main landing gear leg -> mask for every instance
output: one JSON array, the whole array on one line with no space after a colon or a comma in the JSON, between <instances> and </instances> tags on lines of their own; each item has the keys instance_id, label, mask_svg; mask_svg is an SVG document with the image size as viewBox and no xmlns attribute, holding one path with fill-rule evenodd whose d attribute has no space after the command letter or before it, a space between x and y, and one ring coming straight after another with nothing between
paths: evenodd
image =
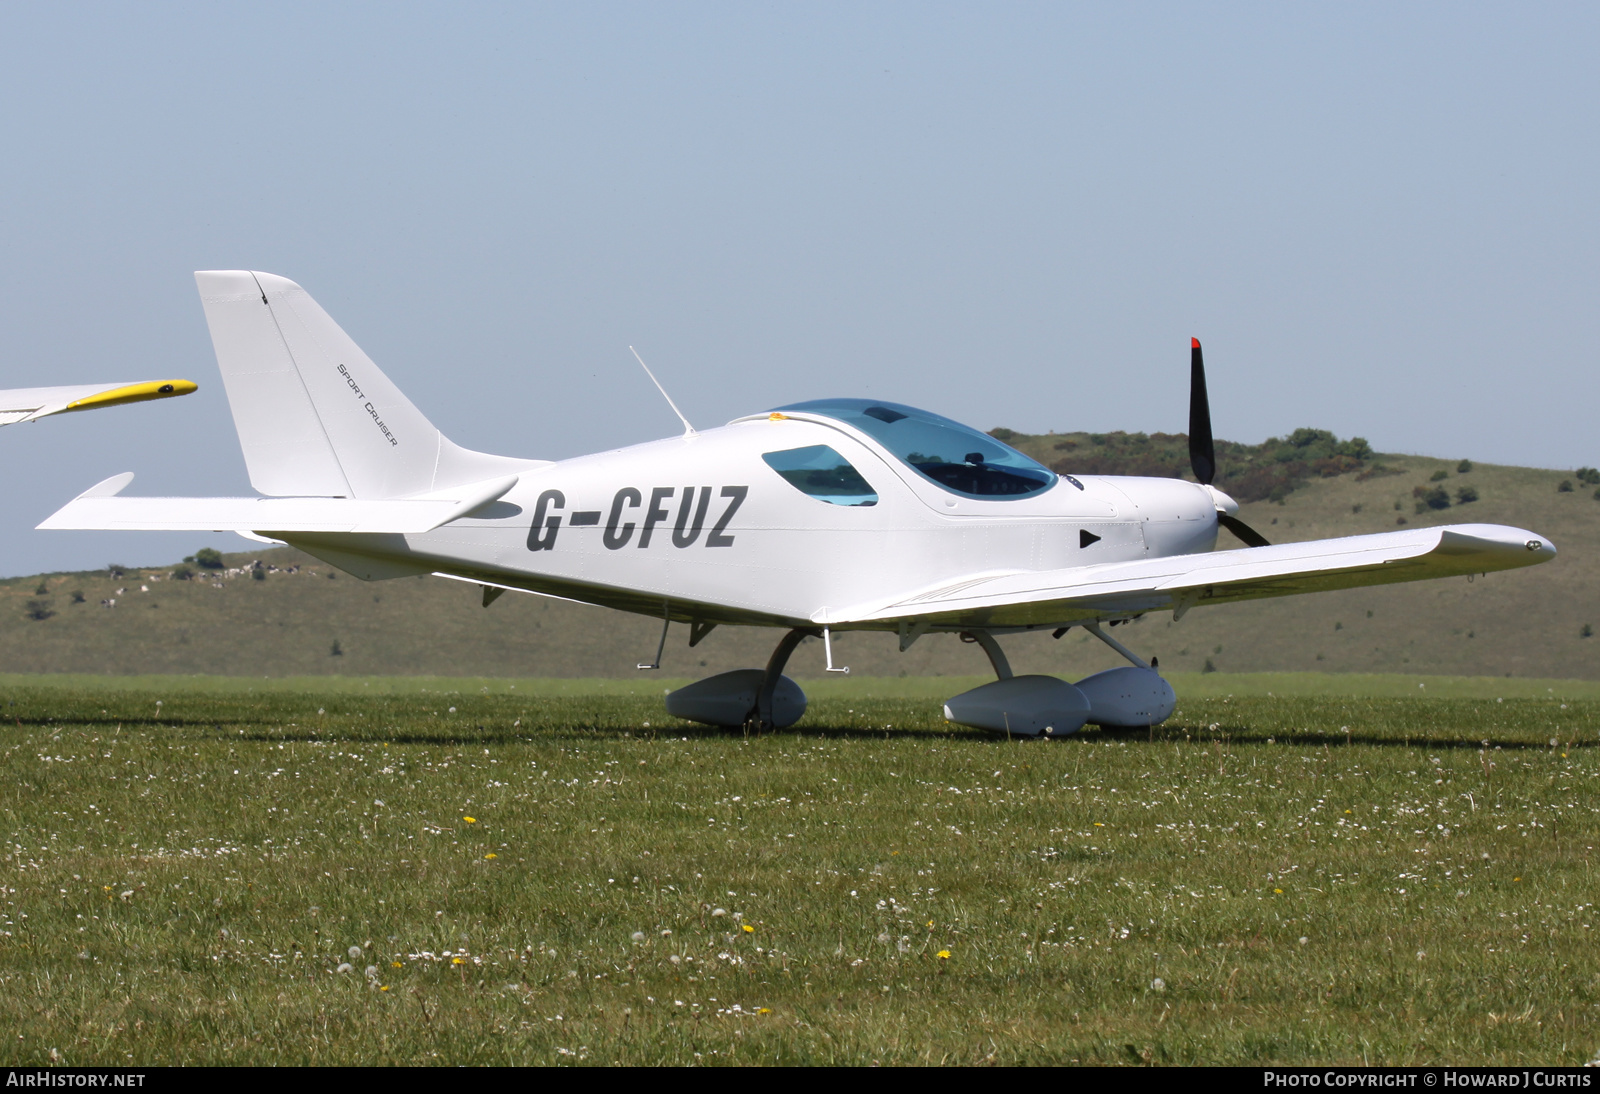
<instances>
[{"instance_id":1,"label":"main landing gear leg","mask_svg":"<svg viewBox=\"0 0 1600 1094\"><path fill-rule=\"evenodd\" d=\"M1083 624L1085 629L1120 654L1136 667L1143 669L1150 669L1154 667L1140 658L1121 643L1104 632L1096 620Z\"/></svg>"},{"instance_id":2,"label":"main landing gear leg","mask_svg":"<svg viewBox=\"0 0 1600 1094\"><path fill-rule=\"evenodd\" d=\"M774 726L772 713L773 699L777 684L793 652L805 638L820 636L818 629L797 627L789 631L779 643L769 658L757 696L756 707L751 713L749 723L757 730L763 732L770 731Z\"/></svg>"},{"instance_id":3,"label":"main landing gear leg","mask_svg":"<svg viewBox=\"0 0 1600 1094\"><path fill-rule=\"evenodd\" d=\"M999 680L1007 680L1012 678L1013 674L1006 657L994 636L986 631L962 632L960 637L964 641L976 643L981 647L987 656Z\"/></svg>"}]
</instances>

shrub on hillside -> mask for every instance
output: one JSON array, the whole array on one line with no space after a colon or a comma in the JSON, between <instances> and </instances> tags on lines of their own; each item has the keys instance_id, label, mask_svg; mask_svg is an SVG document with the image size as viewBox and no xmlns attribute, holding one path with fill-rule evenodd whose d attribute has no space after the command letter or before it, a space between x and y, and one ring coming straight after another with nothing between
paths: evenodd
<instances>
[{"instance_id":1,"label":"shrub on hillside","mask_svg":"<svg viewBox=\"0 0 1600 1094\"><path fill-rule=\"evenodd\" d=\"M1574 492L1574 485L1572 481L1563 479L1558 485L1557 490L1559 493Z\"/></svg>"},{"instance_id":2,"label":"shrub on hillside","mask_svg":"<svg viewBox=\"0 0 1600 1094\"><path fill-rule=\"evenodd\" d=\"M190 580L194 577L194 573L186 566L181 566L172 571L171 576L172 580L186 581Z\"/></svg>"},{"instance_id":3,"label":"shrub on hillside","mask_svg":"<svg viewBox=\"0 0 1600 1094\"><path fill-rule=\"evenodd\" d=\"M1464 459L1457 464L1457 474L1464 474L1473 471L1473 465L1470 460Z\"/></svg>"},{"instance_id":4,"label":"shrub on hillside","mask_svg":"<svg viewBox=\"0 0 1600 1094\"><path fill-rule=\"evenodd\" d=\"M27 602L25 614L27 618L37 621L45 620L56 614L51 608L50 600L34 599Z\"/></svg>"},{"instance_id":5,"label":"shrub on hillside","mask_svg":"<svg viewBox=\"0 0 1600 1094\"><path fill-rule=\"evenodd\" d=\"M1404 474L1405 468L1391 467L1381 462L1375 461L1366 466L1356 477L1356 481L1365 482L1377 477L1389 475Z\"/></svg>"},{"instance_id":6,"label":"shrub on hillside","mask_svg":"<svg viewBox=\"0 0 1600 1094\"><path fill-rule=\"evenodd\" d=\"M1457 489L1456 496L1457 504L1464 504L1477 501L1479 497L1477 489L1470 485L1465 485Z\"/></svg>"},{"instance_id":7,"label":"shrub on hillside","mask_svg":"<svg viewBox=\"0 0 1600 1094\"><path fill-rule=\"evenodd\" d=\"M1448 472L1443 469L1437 469L1430 477L1430 482L1438 482L1443 481L1448 478Z\"/></svg>"},{"instance_id":8,"label":"shrub on hillside","mask_svg":"<svg viewBox=\"0 0 1600 1094\"><path fill-rule=\"evenodd\" d=\"M193 561L200 567L204 569L217 570L223 569L226 565L220 552L212 548L203 548L196 552Z\"/></svg>"},{"instance_id":9,"label":"shrub on hillside","mask_svg":"<svg viewBox=\"0 0 1600 1094\"><path fill-rule=\"evenodd\" d=\"M1419 514L1429 510L1441 510L1449 508L1451 503L1448 491L1443 487L1436 486L1432 488L1420 486L1414 488L1413 495L1417 500L1415 504L1415 512Z\"/></svg>"},{"instance_id":10,"label":"shrub on hillside","mask_svg":"<svg viewBox=\"0 0 1600 1094\"><path fill-rule=\"evenodd\" d=\"M1580 467L1575 474L1578 482L1588 485L1600 485L1600 469L1588 467Z\"/></svg>"},{"instance_id":11,"label":"shrub on hillside","mask_svg":"<svg viewBox=\"0 0 1600 1094\"><path fill-rule=\"evenodd\" d=\"M1004 443L1008 443L1018 435L1016 431L1003 427L997 427L989 431L989 435Z\"/></svg>"}]
</instances>

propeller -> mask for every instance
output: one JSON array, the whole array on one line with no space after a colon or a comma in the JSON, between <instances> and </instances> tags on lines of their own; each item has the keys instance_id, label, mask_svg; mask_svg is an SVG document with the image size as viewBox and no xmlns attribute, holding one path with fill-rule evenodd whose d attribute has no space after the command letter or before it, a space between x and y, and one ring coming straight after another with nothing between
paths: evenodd
<instances>
[{"instance_id":1,"label":"propeller","mask_svg":"<svg viewBox=\"0 0 1600 1094\"><path fill-rule=\"evenodd\" d=\"M1198 339L1191 338L1191 398L1189 424L1189 450L1192 470L1198 482L1206 486L1212 485L1216 470L1215 451L1201 345ZM1250 547L1270 546L1269 541L1245 523L1232 515L1219 509L1217 513L1217 523Z\"/></svg>"}]
</instances>

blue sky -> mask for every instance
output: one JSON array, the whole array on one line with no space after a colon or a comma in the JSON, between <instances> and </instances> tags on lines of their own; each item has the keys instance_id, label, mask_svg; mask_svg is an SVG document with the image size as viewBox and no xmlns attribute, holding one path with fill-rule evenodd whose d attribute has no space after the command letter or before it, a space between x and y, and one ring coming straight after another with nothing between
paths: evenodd
<instances>
[{"instance_id":1,"label":"blue sky","mask_svg":"<svg viewBox=\"0 0 1600 1094\"><path fill-rule=\"evenodd\" d=\"M808 397L866 395L911 402L985 428L1182 430L1189 336L1205 341L1217 435L1250 442L1306 424L1367 437L1380 449L1559 467L1600 463L1593 421L1600 383L1595 360L1600 9L1591 5L449 4L10 5L0 9L0 386L181 375L203 385L192 398L0 429L8 501L0 521L0 573L172 560L207 543L237 550L235 536L32 532L32 525L90 483L125 469L139 473L130 493L249 493L190 271L259 268L300 281L458 444L553 459L675 433L675 420L626 351L635 344L696 426Z\"/></svg>"}]
</instances>

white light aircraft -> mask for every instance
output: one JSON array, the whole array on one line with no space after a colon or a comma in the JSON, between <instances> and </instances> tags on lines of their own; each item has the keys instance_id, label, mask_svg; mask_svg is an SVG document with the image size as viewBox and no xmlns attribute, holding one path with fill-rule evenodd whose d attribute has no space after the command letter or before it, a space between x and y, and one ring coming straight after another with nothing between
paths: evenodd
<instances>
[{"instance_id":1,"label":"white light aircraft","mask_svg":"<svg viewBox=\"0 0 1600 1094\"><path fill-rule=\"evenodd\" d=\"M845 630L897 631L902 651L929 632L956 632L981 645L999 679L948 700L944 713L953 722L1014 735L1064 735L1085 725L1145 726L1168 718L1176 703L1171 685L1107 629L1141 615L1252 599L1511 569L1553 559L1555 547L1535 532L1495 525L1453 525L1273 546L1238 519L1238 503L1211 485L1215 460L1199 342L1192 343L1190 453L1196 480L1057 474L982 432L911 406L865 399L821 399L780 408L668 439L557 462L502 457L462 449L443 436L299 285L270 274L228 270L195 275L252 483L262 498L119 497L132 472L91 487L39 526L54 529L230 530L282 540L368 581L429 573L480 584L485 607L506 589L553 596L661 618L663 648L671 623L688 624L690 647L720 624L769 626L785 631L766 666L713 675L667 696L669 713L716 726L784 727L802 716L806 697L782 669L805 636L818 636L832 670L832 635ZM997 636L1083 626L1130 663L1074 683L1043 675L1013 676ZM1215 552L1220 527L1249 546Z\"/></svg>"}]
</instances>

